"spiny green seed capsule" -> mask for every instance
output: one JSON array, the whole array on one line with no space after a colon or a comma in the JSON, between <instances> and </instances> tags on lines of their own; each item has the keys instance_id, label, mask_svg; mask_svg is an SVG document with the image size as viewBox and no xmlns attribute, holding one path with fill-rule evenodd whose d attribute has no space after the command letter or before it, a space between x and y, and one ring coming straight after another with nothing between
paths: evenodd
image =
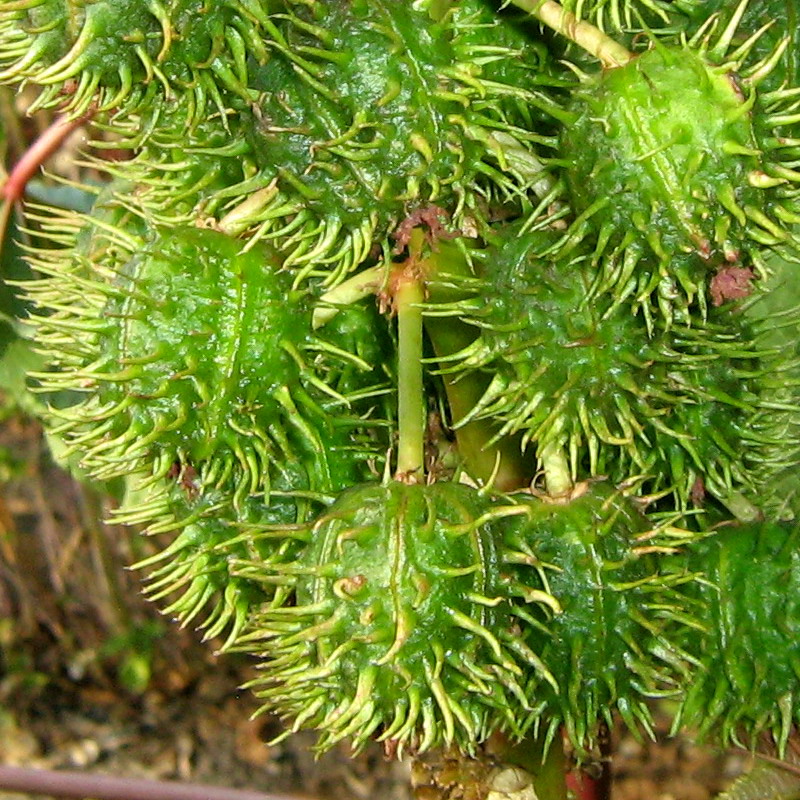
<instances>
[{"instance_id":1,"label":"spiny green seed capsule","mask_svg":"<svg viewBox=\"0 0 800 800\"><path fill-rule=\"evenodd\" d=\"M311 332L311 298L292 294L289 281L272 251L260 246L241 253L241 243L216 231L185 227L151 233L148 241L136 235L135 229L100 225L85 250L66 263L59 251L42 251L35 266L50 276L28 287L41 312L36 320L40 343L51 359L51 369L37 376L46 391L74 393L65 402L55 397L51 421L94 476L103 479L144 470L163 478L178 464L196 471L201 486L231 487L237 503L250 493L269 494L271 463L289 458L297 447L322 451L319 428L358 425L358 397L373 395L375 372L356 355ZM374 350L376 337L369 324L361 331ZM337 406L338 423L325 409ZM361 336L346 334L350 345Z\"/></svg>"},{"instance_id":2,"label":"spiny green seed capsule","mask_svg":"<svg viewBox=\"0 0 800 800\"><path fill-rule=\"evenodd\" d=\"M690 657L687 661L686 694L673 726L676 730L685 724L725 742L755 746L761 732L770 732L782 751L793 726L800 724L799 688L800 676L800 528L765 522L735 527L721 527L714 534L688 548L679 560L677 568L698 577L684 589L697 618L703 620L703 632L695 631L685 638L684 646Z\"/></svg>"},{"instance_id":3,"label":"spiny green seed capsule","mask_svg":"<svg viewBox=\"0 0 800 800\"><path fill-rule=\"evenodd\" d=\"M667 327L657 318L649 321L627 302L595 291L598 274L582 261L556 262L544 255L554 237L546 233L522 234L513 225L483 252L473 254L482 275L473 288L474 298L452 304L451 311L480 331L473 344L448 357L445 371L456 375L485 377L489 384L480 399L456 425L461 426L477 418L501 422L500 435L519 433L536 446L540 458L547 447L564 450L573 479L607 474L620 483L637 474L653 476L648 491L672 491L680 506L685 507L699 483L723 501L734 491L754 491L796 456L795 438L787 434L793 424L779 409L793 405L785 395L786 370L796 361L783 347L761 347L759 330L767 333L774 323L769 319L750 322L726 304L705 321ZM445 313L447 307L431 305L431 313Z\"/></svg>"},{"instance_id":4,"label":"spiny green seed capsule","mask_svg":"<svg viewBox=\"0 0 800 800\"><path fill-rule=\"evenodd\" d=\"M754 62L768 57L783 38L790 37L790 42L784 55L771 73L764 79L763 88L771 90L784 86L797 86L800 82L800 62L797 55L800 42L800 4L795 0L761 0L747 4L733 40L733 47L740 47L746 40L758 32L762 32L755 44L751 56ZM678 0L670 5L669 11L673 14L673 21L692 34L705 25L712 14L719 14L722 25L739 13L738 5L728 0Z\"/></svg>"},{"instance_id":5,"label":"spiny green seed capsule","mask_svg":"<svg viewBox=\"0 0 800 800\"><path fill-rule=\"evenodd\" d=\"M276 596L275 589L232 573L237 560L270 562L293 559L299 544L290 538L259 540L246 534L254 525L290 523L296 521L298 509L294 498L271 495L269 504L251 496L234 509L225 493L211 489L199 495L189 472L176 467L177 477L173 482L168 478L150 485L146 492L132 492L121 509L113 515L115 522L147 525L145 532L150 535L174 534L174 539L164 549L132 566L147 571L146 595L153 601L168 600L163 613L174 617L184 626L196 621L206 640L225 634L223 650L234 644L245 624L251 607L270 603ZM308 484L308 477L294 469L290 486L300 488ZM279 483L280 475L272 478Z\"/></svg>"},{"instance_id":6,"label":"spiny green seed capsule","mask_svg":"<svg viewBox=\"0 0 800 800\"><path fill-rule=\"evenodd\" d=\"M647 699L674 688L675 673L669 666L681 653L665 634L665 619L674 618L684 625L683 610L672 586L679 578L662 576L646 554L655 530L636 505L611 486L578 484L571 498L554 501L519 498L518 515L503 519L495 526L504 551L503 566L510 594L529 601L528 587L540 585L557 601L551 609L541 603L519 603L514 609L520 620L520 636L539 656L556 681L558 692L540 673L533 673L526 692L548 742L558 735L562 724L574 746L582 753L596 746L602 723L612 724L612 714L617 710L630 728L651 728Z\"/></svg>"},{"instance_id":7,"label":"spiny green seed capsule","mask_svg":"<svg viewBox=\"0 0 800 800\"><path fill-rule=\"evenodd\" d=\"M247 58L263 61L267 58L266 38L273 26L268 17L270 3L264 0L242 3L217 0L162 2L158 0L92 0L83 4L66 0L25 0L0 7L0 82L26 82L43 87L35 107L61 106L78 115L86 112L93 103L98 111L109 110L126 113L139 109L154 118L164 102L174 103L179 96L187 99L193 121L200 121L215 108L221 110L227 105L225 92L249 102L252 98L247 86Z\"/></svg>"},{"instance_id":8,"label":"spiny green seed capsule","mask_svg":"<svg viewBox=\"0 0 800 800\"><path fill-rule=\"evenodd\" d=\"M137 165L138 181L152 187L142 201L161 210L160 198L203 189L202 213L217 218L221 229L273 240L282 253L285 267L320 276L331 285L363 262L404 246L410 226L427 224L434 234L489 216L493 205L512 201L524 205L527 188L542 168L533 155L535 108L527 101L530 90L549 78L535 70L545 58L542 48L515 29L502 27L486 0L467 0L452 4L382 0L326 3L284 2L284 13L276 14L269 59L262 65L250 64L249 85L258 92L258 101L198 127L193 138L185 136L185 126L159 123ZM213 190L203 185L208 176L190 167L198 158L218 162L214 169L247 164L238 182ZM141 124L131 122L131 143L140 137Z\"/></svg>"},{"instance_id":9,"label":"spiny green seed capsule","mask_svg":"<svg viewBox=\"0 0 800 800\"><path fill-rule=\"evenodd\" d=\"M737 18L712 44L709 37L683 48L655 41L653 47L620 67L607 70L574 92L561 138L562 151L570 161L565 171L569 197L578 216L567 238L567 249L590 230L597 239L593 257L602 263L607 279L623 289L637 268L636 296L642 300L656 292L667 316L677 298L679 306L696 298L705 307L707 277L727 267L760 267L762 248L797 247L788 223L798 219L790 188L800 178L782 149L797 115L787 109L793 95L788 88L758 95L757 86L780 59L788 40L781 41L770 57L746 68L742 63L750 48L728 53Z\"/></svg>"},{"instance_id":10,"label":"spiny green seed capsule","mask_svg":"<svg viewBox=\"0 0 800 800\"><path fill-rule=\"evenodd\" d=\"M492 510L491 501L465 485L442 483L425 486L394 483L356 487L342 495L306 532L309 544L293 564L263 569L265 576L295 576L295 603L253 614L247 639L251 650L261 649L263 675L255 684L268 709L290 719L294 730L307 727L320 729L320 750L348 736L359 749L373 734L399 748L423 751L439 744L454 744L468 751L496 729L522 735L531 707L522 690L529 671L542 667L535 655L523 645L508 603L498 592L498 550L486 524ZM545 592L532 590L526 599L533 603L553 603Z\"/></svg>"},{"instance_id":11,"label":"spiny green seed capsule","mask_svg":"<svg viewBox=\"0 0 800 800\"><path fill-rule=\"evenodd\" d=\"M154 601L169 599L164 613L176 617L183 626L197 620L206 640L228 632L223 650L234 644L252 607L283 603L289 589L282 590L280 581L270 584L247 576L250 568L260 577L264 565L294 561L303 543L291 535L288 527L311 521L341 490L370 478L370 443L355 441L348 430L323 432L323 447L318 451L297 447L281 463L271 465L269 502L250 496L235 507L228 492L202 488L197 472L187 465L175 464L171 473L156 482L144 475L144 487L136 489L132 479L124 503L114 514L114 522L144 526L147 535L173 535L172 541L161 551L133 566L147 571L147 596ZM265 526L284 526L271 535L262 533Z\"/></svg>"}]
</instances>

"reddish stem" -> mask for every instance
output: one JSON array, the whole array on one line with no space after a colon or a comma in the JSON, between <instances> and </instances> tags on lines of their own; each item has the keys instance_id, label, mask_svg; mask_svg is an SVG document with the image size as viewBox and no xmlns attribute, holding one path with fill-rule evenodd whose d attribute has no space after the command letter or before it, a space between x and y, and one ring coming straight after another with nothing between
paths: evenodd
<instances>
[{"instance_id":1,"label":"reddish stem","mask_svg":"<svg viewBox=\"0 0 800 800\"><path fill-rule=\"evenodd\" d=\"M0 790L33 794L44 794L54 797L80 799L90 797L100 800L302 800L297 796L281 795L195 784L124 778L102 775L74 772L0 766Z\"/></svg>"},{"instance_id":2,"label":"reddish stem","mask_svg":"<svg viewBox=\"0 0 800 800\"><path fill-rule=\"evenodd\" d=\"M610 800L611 796L612 777L611 770L611 747L610 732L605 724L601 724L599 740L600 756L599 763L600 773L597 777L593 777L581 770L576 770L567 774L566 778L567 788L573 793L575 800Z\"/></svg>"},{"instance_id":3,"label":"reddish stem","mask_svg":"<svg viewBox=\"0 0 800 800\"><path fill-rule=\"evenodd\" d=\"M761 753L755 753L755 757L778 767L796 776L800 776L800 765L795 764Z\"/></svg>"},{"instance_id":4,"label":"reddish stem","mask_svg":"<svg viewBox=\"0 0 800 800\"><path fill-rule=\"evenodd\" d=\"M572 792L576 800L604 800L604 796L600 792L600 782L588 776L584 773L575 771L569 773L566 777L567 788Z\"/></svg>"},{"instance_id":5,"label":"reddish stem","mask_svg":"<svg viewBox=\"0 0 800 800\"><path fill-rule=\"evenodd\" d=\"M91 115L87 114L78 118L71 118L63 115L55 120L26 151L13 168L0 189L0 196L11 204L22 199L27 183L48 157L58 150L68 136L85 122Z\"/></svg>"}]
</instances>

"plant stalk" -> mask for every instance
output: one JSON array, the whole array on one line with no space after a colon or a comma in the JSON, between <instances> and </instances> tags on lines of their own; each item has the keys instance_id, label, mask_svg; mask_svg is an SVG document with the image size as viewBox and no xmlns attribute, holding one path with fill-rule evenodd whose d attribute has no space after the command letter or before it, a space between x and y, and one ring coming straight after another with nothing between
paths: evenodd
<instances>
[{"instance_id":1,"label":"plant stalk","mask_svg":"<svg viewBox=\"0 0 800 800\"><path fill-rule=\"evenodd\" d=\"M425 408L423 390L423 336L422 321L423 283L412 264L406 264L395 278L394 302L398 321L398 449L396 473L397 479L421 481L424 477L424 452Z\"/></svg>"},{"instance_id":2,"label":"plant stalk","mask_svg":"<svg viewBox=\"0 0 800 800\"><path fill-rule=\"evenodd\" d=\"M505 437L496 442L497 426L482 418L456 428L455 433L459 454L469 475L485 484L491 482L499 491L512 491L527 485L533 476L521 448L519 436ZM439 242L436 250L424 260L423 265L426 278L433 281L428 285L430 303L460 301L465 296L456 294L452 287L444 288L437 286L436 278L457 277L471 277L471 271L463 253L452 242ZM477 330L455 317L439 317L427 314L424 319L424 325L437 357L442 358L458 352L469 346L477 337ZM444 374L442 378L452 419L456 421L466 416L482 397L489 383L489 377L476 373L456 375Z\"/></svg>"},{"instance_id":3,"label":"plant stalk","mask_svg":"<svg viewBox=\"0 0 800 800\"><path fill-rule=\"evenodd\" d=\"M365 269L337 286L323 295L314 310L312 318L312 326L314 330L321 328L336 316L342 306L357 302L370 295L375 295L384 285L387 273L386 265L382 263L376 266Z\"/></svg>"},{"instance_id":4,"label":"plant stalk","mask_svg":"<svg viewBox=\"0 0 800 800\"><path fill-rule=\"evenodd\" d=\"M567 496L573 487L568 462L562 447L549 443L541 448L539 456L543 469L547 493L552 497Z\"/></svg>"},{"instance_id":5,"label":"plant stalk","mask_svg":"<svg viewBox=\"0 0 800 800\"><path fill-rule=\"evenodd\" d=\"M27 183L49 157L58 150L69 135L87 121L93 114L88 113L78 118L72 118L65 116L57 118L27 150L13 168L0 187L0 196L11 203L22 199Z\"/></svg>"},{"instance_id":6,"label":"plant stalk","mask_svg":"<svg viewBox=\"0 0 800 800\"><path fill-rule=\"evenodd\" d=\"M491 444L497 432L495 426L487 420L475 420L457 428L455 433L459 454L470 476L484 483L490 482L500 491L512 491L527 485L533 476L523 455L518 436L505 438ZM456 376L446 374L442 377L452 418L457 420L465 416L481 398L488 384L488 378L475 374ZM425 319L425 328L432 342L435 353L439 358L459 351L471 343L475 336L474 329L459 320L430 317Z\"/></svg>"},{"instance_id":7,"label":"plant stalk","mask_svg":"<svg viewBox=\"0 0 800 800\"><path fill-rule=\"evenodd\" d=\"M621 67L633 59L633 54L594 25L576 18L574 14L566 10L558 3L553 0L510 0L513 4L535 16L543 23L568 39L601 61L604 67L609 68Z\"/></svg>"}]
</instances>

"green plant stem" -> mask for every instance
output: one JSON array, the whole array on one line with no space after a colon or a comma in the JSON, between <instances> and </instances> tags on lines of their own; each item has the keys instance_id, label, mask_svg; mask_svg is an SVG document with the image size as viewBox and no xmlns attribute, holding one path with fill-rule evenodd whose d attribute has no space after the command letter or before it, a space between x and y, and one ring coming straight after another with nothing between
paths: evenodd
<instances>
[{"instance_id":1,"label":"green plant stem","mask_svg":"<svg viewBox=\"0 0 800 800\"><path fill-rule=\"evenodd\" d=\"M731 491L727 493L718 495L718 498L736 518L740 522L744 523L751 522L756 522L762 518L762 513L760 509L752 503L740 492Z\"/></svg>"},{"instance_id":2,"label":"green plant stem","mask_svg":"<svg viewBox=\"0 0 800 800\"><path fill-rule=\"evenodd\" d=\"M320 328L336 316L342 306L354 303L370 295L375 295L385 285L387 274L386 264L382 263L376 266L365 269L321 296L314 310L312 318L312 325L315 330Z\"/></svg>"},{"instance_id":3,"label":"green plant stem","mask_svg":"<svg viewBox=\"0 0 800 800\"><path fill-rule=\"evenodd\" d=\"M568 464L563 448L548 444L541 448L539 455L544 473L547 493L552 497L566 496L573 487Z\"/></svg>"},{"instance_id":4,"label":"green plant stem","mask_svg":"<svg viewBox=\"0 0 800 800\"><path fill-rule=\"evenodd\" d=\"M396 474L406 481L414 477L420 481L424 476L424 436L425 426L422 365L423 345L422 313L423 291L422 280L406 266L396 278L394 300L398 321L398 423L399 441Z\"/></svg>"},{"instance_id":5,"label":"green plant stem","mask_svg":"<svg viewBox=\"0 0 800 800\"><path fill-rule=\"evenodd\" d=\"M252 193L248 198L228 212L218 223L219 230L231 236L237 236L246 230L275 197L278 193L277 186L274 182Z\"/></svg>"},{"instance_id":6,"label":"green plant stem","mask_svg":"<svg viewBox=\"0 0 800 800\"><path fill-rule=\"evenodd\" d=\"M484 483L491 482L500 491L511 491L526 485L532 477L522 453L518 437L506 437L491 445L496 433L496 427L487 420L476 420L459 427L455 432L459 455L463 459L467 472L474 478ZM462 349L471 343L475 336L474 329L458 320L431 317L425 319L425 327L437 357L444 357ZM451 375L442 376L451 416L456 420L466 415L480 399L488 384L488 379L475 374L456 377Z\"/></svg>"},{"instance_id":7,"label":"green plant stem","mask_svg":"<svg viewBox=\"0 0 800 800\"><path fill-rule=\"evenodd\" d=\"M604 67L610 68L624 66L634 57L632 53L595 26L585 21L579 21L575 16L553 0L510 0L513 4L535 16L546 25L576 44L601 61Z\"/></svg>"},{"instance_id":8,"label":"green plant stem","mask_svg":"<svg viewBox=\"0 0 800 800\"><path fill-rule=\"evenodd\" d=\"M533 477L520 445L520 436L505 437L496 442L497 427L488 420L476 420L457 428L455 432L459 454L470 476L484 483L491 481L493 486L502 491L511 491L525 486ZM428 283L429 302L433 304L463 300L449 285L446 289L437 284L436 278L459 277L471 277L471 272L464 255L453 242L437 242L437 249L425 259L424 268ZM442 358L460 351L472 343L477 335L476 329L454 317L438 317L430 315L424 317L424 326L437 357ZM444 374L442 378L452 419L457 421L467 415L484 394L489 382L489 377L476 373L469 373L456 376ZM457 279L451 283L457 285Z\"/></svg>"}]
</instances>

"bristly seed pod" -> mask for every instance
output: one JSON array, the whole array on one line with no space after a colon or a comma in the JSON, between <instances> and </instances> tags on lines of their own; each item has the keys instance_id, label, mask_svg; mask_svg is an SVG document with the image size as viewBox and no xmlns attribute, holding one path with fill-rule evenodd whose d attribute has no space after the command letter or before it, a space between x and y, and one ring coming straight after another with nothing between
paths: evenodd
<instances>
[{"instance_id":1,"label":"bristly seed pod","mask_svg":"<svg viewBox=\"0 0 800 800\"><path fill-rule=\"evenodd\" d=\"M675 560L674 569L696 577L683 588L693 614L704 622L702 632L694 631L682 639L688 657L686 661L685 696L674 720L674 729L689 725L705 737L714 737L726 745L755 746L760 733L770 733L782 752L793 726L800 725L800 551L800 527L762 522L735 527L721 527L712 535L690 546Z\"/></svg>"},{"instance_id":2,"label":"bristly seed pod","mask_svg":"<svg viewBox=\"0 0 800 800\"><path fill-rule=\"evenodd\" d=\"M507 592L523 601L530 601L529 587L539 585L558 602L550 608L539 602L520 602L513 607L520 621L520 639L538 654L549 673L555 678L559 691L539 673L532 673L526 691L529 703L536 709L536 730L548 742L559 735L562 724L573 745L582 756L596 747L602 724L613 725L612 713L618 712L632 731L652 729L648 700L660 695L674 694L679 673L675 667L685 655L678 643L678 629L691 623L674 585L686 579L682 574L662 574L652 554L670 543L670 536L647 519L635 502L605 483L577 484L570 496L550 501L515 495L518 515L499 519L494 528L502 553Z\"/></svg>"},{"instance_id":3,"label":"bristly seed pod","mask_svg":"<svg viewBox=\"0 0 800 800\"><path fill-rule=\"evenodd\" d=\"M748 0L744 0L723 30L715 17L689 44L675 46L655 38L650 49L621 66L604 71L578 88L564 114L561 147L569 162L565 172L570 202L578 215L562 247L568 250L590 231L595 239L593 259L602 265L605 285L618 291L633 291L642 303L655 293L666 317L695 301L706 307L706 280L711 270L733 265L763 269L763 248L798 250L791 224L800 219L793 196L800 177L785 149L791 129L800 119L792 106L797 89L786 87L760 94L758 85L779 63L789 41L786 37L760 62L746 63L758 35L734 50L731 43Z\"/></svg>"},{"instance_id":4,"label":"bristly seed pod","mask_svg":"<svg viewBox=\"0 0 800 800\"><path fill-rule=\"evenodd\" d=\"M498 564L502 559L487 523L493 512L493 502L467 486L449 483L416 485L394 482L353 488L341 496L314 524L305 527L308 545L293 564L252 565L253 574L260 570L268 582L282 576L294 578L294 603L254 613L243 641L248 651L262 654L262 676L253 683L268 709L288 718L291 731L306 727L320 729L319 750L347 737L360 749L373 734L398 750L424 751L438 744L454 744L468 751L497 729L522 736L532 708L522 689L532 670L546 682L553 679L536 656L522 641L507 599L499 593ZM525 597L528 604L558 607L551 596L533 586Z\"/></svg>"},{"instance_id":5,"label":"bristly seed pod","mask_svg":"<svg viewBox=\"0 0 800 800\"><path fill-rule=\"evenodd\" d=\"M34 264L49 277L26 285L37 306L38 342L51 361L48 370L36 376L44 391L74 393L51 409L50 424L82 458L85 468L99 480L146 470L158 481L179 465L196 471L200 487L229 487L237 504L250 494L269 495L272 462L290 459L297 448L319 452L325 448L319 430L359 426L359 414L369 410L378 372L354 354L311 332L311 297L290 291L290 282L272 251L261 245L242 254L240 242L215 231L187 227L140 236L135 226L118 227L97 222L87 247L66 261L60 251L41 251ZM380 338L369 324L349 345L366 335L372 349ZM322 475L319 489L331 489ZM382 360L372 351L373 364ZM338 409L335 421L328 412Z\"/></svg>"},{"instance_id":6,"label":"bristly seed pod","mask_svg":"<svg viewBox=\"0 0 800 800\"><path fill-rule=\"evenodd\" d=\"M564 449L573 480L605 474L620 483L637 474L653 476L647 491L672 491L679 507L688 506L696 481L725 503L734 492L754 492L797 458L796 415L790 415L796 390L785 388L787 372L798 360L783 347L761 346L760 339L776 323L770 319L747 319L728 304L715 311L712 319L668 326L657 318L649 320L623 299L591 292L598 275L584 259L558 262L546 255L554 235L538 232L520 235L518 225L499 232L486 250L472 254L482 273L471 287L473 297L450 304L431 304L428 312L440 315L449 313L476 327L477 337L469 346L439 361L453 378L479 376L488 384L480 399L455 425L462 426L477 418L500 422L498 436L523 433L523 441L535 444L540 459L545 448Z\"/></svg>"},{"instance_id":7,"label":"bristly seed pod","mask_svg":"<svg viewBox=\"0 0 800 800\"><path fill-rule=\"evenodd\" d=\"M126 114L139 110L155 120L164 105L172 105L182 96L191 108L191 123L199 122L214 109L223 110L227 105L226 92L250 102L254 94L247 88L247 57L263 61L268 56L265 41L274 25L269 20L269 1L261 0L241 3L224 0L205 0L201 2L140 0L73 2L69 0L24 0L0 6L0 83L31 83L44 88L34 104L36 108L56 106L80 116L92 106L97 110Z\"/></svg>"}]
</instances>

